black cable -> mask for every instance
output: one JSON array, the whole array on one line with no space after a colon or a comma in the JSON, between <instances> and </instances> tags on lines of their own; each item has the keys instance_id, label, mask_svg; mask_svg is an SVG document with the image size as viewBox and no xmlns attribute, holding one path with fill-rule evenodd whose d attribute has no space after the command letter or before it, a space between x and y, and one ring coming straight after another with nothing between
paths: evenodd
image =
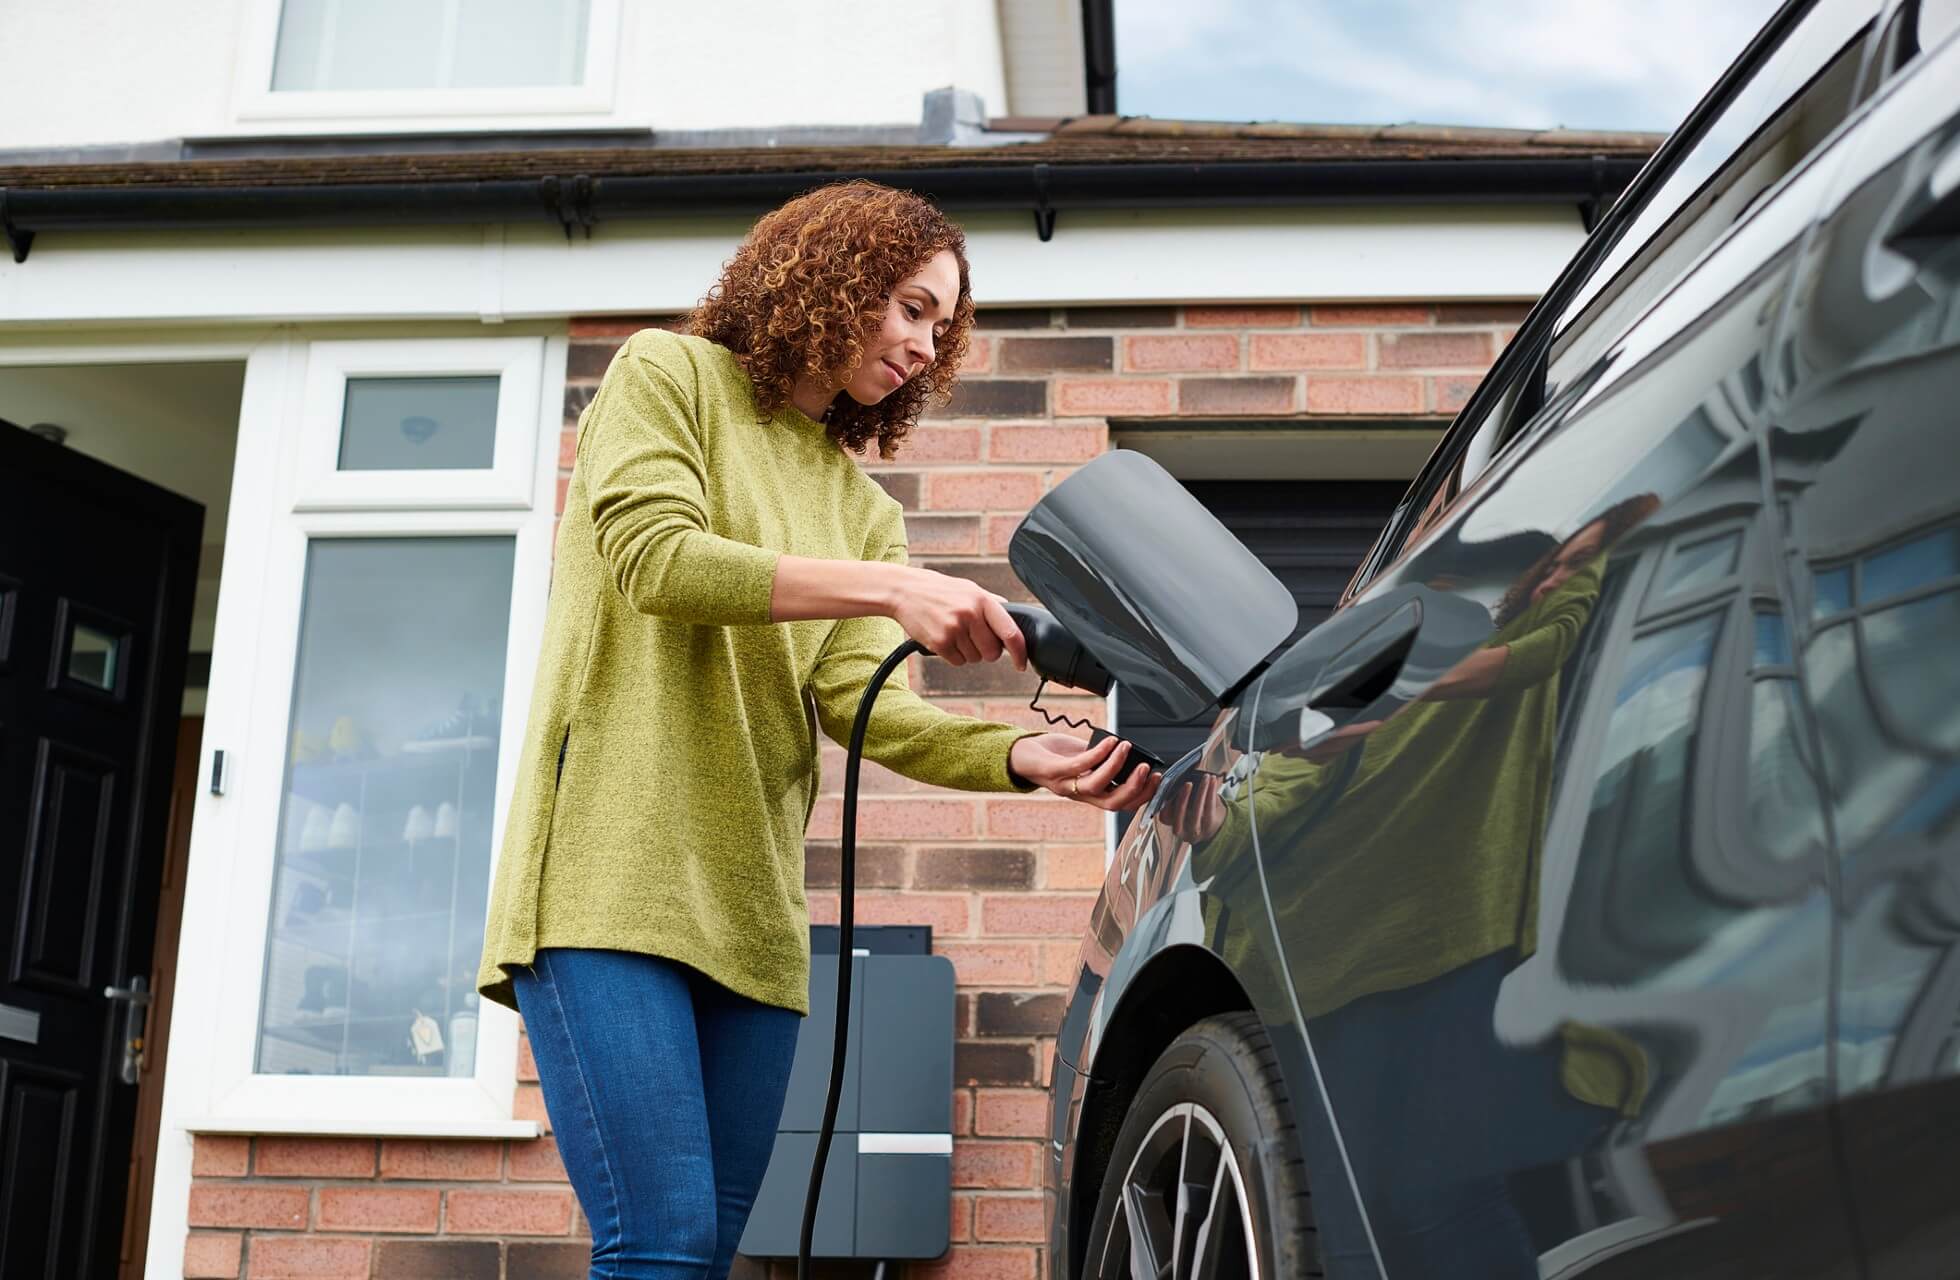
<instances>
[{"instance_id":1,"label":"black cable","mask_svg":"<svg viewBox=\"0 0 1960 1280\"><path fill-rule=\"evenodd\" d=\"M835 1035L829 1085L807 1193L801 1229L796 1280L807 1280L822 1180L840 1104L847 1047L852 969L852 937L854 913L854 864L858 782L865 736L876 698L892 671L911 655L929 653L919 642L908 639L889 654L867 683L856 714L846 756L839 871L838 964Z\"/></svg>"}]
</instances>

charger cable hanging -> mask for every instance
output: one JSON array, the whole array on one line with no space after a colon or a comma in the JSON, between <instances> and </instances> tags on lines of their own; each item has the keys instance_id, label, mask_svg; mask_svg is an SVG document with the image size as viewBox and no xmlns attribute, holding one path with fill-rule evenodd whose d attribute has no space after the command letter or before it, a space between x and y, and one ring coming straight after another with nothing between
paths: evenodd
<instances>
[{"instance_id":1,"label":"charger cable hanging","mask_svg":"<svg viewBox=\"0 0 1960 1280\"><path fill-rule=\"evenodd\" d=\"M878 694L893 671L912 654L929 654L923 645L909 638L887 656L869 680L854 719L845 765L839 872L838 958L835 1033L829 1085L809 1182L799 1242L796 1280L807 1280L823 1175L826 1166L840 1104L849 1034L849 1015L853 968L854 872L858 782L865 737Z\"/></svg>"}]
</instances>

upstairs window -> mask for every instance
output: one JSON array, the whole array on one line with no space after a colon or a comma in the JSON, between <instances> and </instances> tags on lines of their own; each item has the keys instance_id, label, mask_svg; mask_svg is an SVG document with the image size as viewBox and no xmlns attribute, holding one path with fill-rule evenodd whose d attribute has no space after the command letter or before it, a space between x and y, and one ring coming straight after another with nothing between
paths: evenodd
<instances>
[{"instance_id":1,"label":"upstairs window","mask_svg":"<svg viewBox=\"0 0 1960 1280\"><path fill-rule=\"evenodd\" d=\"M592 0L282 0L270 84L274 92L505 89L575 86L583 84Z\"/></svg>"},{"instance_id":2,"label":"upstairs window","mask_svg":"<svg viewBox=\"0 0 1960 1280\"><path fill-rule=\"evenodd\" d=\"M571 117L588 126L613 117L620 0L254 0L249 11L234 93L238 121L320 121L320 131L341 132L349 121L381 121L362 129L446 131L460 127L528 129Z\"/></svg>"}]
</instances>

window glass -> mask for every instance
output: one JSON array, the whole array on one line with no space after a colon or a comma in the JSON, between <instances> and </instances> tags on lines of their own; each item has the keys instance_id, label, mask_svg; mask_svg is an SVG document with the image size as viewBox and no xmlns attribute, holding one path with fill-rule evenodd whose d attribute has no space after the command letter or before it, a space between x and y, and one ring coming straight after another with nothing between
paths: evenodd
<instances>
[{"instance_id":1,"label":"window glass","mask_svg":"<svg viewBox=\"0 0 1960 1280\"><path fill-rule=\"evenodd\" d=\"M463 377L362 377L347 379L338 465L340 471L487 469L493 466L500 379L494 376Z\"/></svg>"},{"instance_id":2,"label":"window glass","mask_svg":"<svg viewBox=\"0 0 1960 1280\"><path fill-rule=\"evenodd\" d=\"M582 82L590 0L471 0L467 5L443 0L283 0L272 77L274 91L372 91L438 89L496 89L572 86Z\"/></svg>"},{"instance_id":3,"label":"window glass","mask_svg":"<svg viewBox=\"0 0 1960 1280\"><path fill-rule=\"evenodd\" d=\"M510 537L320 538L309 546L264 981L256 1070L264 1074L470 1075L474 1068L476 1005L474 976L483 936L514 551Z\"/></svg>"},{"instance_id":4,"label":"window glass","mask_svg":"<svg viewBox=\"0 0 1960 1280\"><path fill-rule=\"evenodd\" d=\"M68 652L67 675L80 683L107 692L113 692L117 689L118 666L122 648L122 636L85 623L73 623Z\"/></svg>"},{"instance_id":5,"label":"window glass","mask_svg":"<svg viewBox=\"0 0 1960 1280\"><path fill-rule=\"evenodd\" d=\"M1561 313L1553 342L1550 381L1557 386L1592 363L1627 325L1685 271L1688 264L1766 190L1794 168L1850 111L1870 4L1842 0L1818 0L1711 121L1623 227L1611 249Z\"/></svg>"}]
</instances>

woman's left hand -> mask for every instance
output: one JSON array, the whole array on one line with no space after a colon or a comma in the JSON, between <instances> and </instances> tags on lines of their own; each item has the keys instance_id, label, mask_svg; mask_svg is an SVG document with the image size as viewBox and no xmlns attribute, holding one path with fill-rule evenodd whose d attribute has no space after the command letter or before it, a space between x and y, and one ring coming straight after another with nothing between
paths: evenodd
<instances>
[{"instance_id":1,"label":"woman's left hand","mask_svg":"<svg viewBox=\"0 0 1960 1280\"><path fill-rule=\"evenodd\" d=\"M1101 809L1116 811L1133 810L1148 802L1158 786L1159 776L1142 764L1121 785L1110 786L1129 754L1130 743L1111 737L1091 746L1067 734L1045 733L1016 740L1010 752L1010 766L1017 775L1056 794Z\"/></svg>"}]
</instances>

